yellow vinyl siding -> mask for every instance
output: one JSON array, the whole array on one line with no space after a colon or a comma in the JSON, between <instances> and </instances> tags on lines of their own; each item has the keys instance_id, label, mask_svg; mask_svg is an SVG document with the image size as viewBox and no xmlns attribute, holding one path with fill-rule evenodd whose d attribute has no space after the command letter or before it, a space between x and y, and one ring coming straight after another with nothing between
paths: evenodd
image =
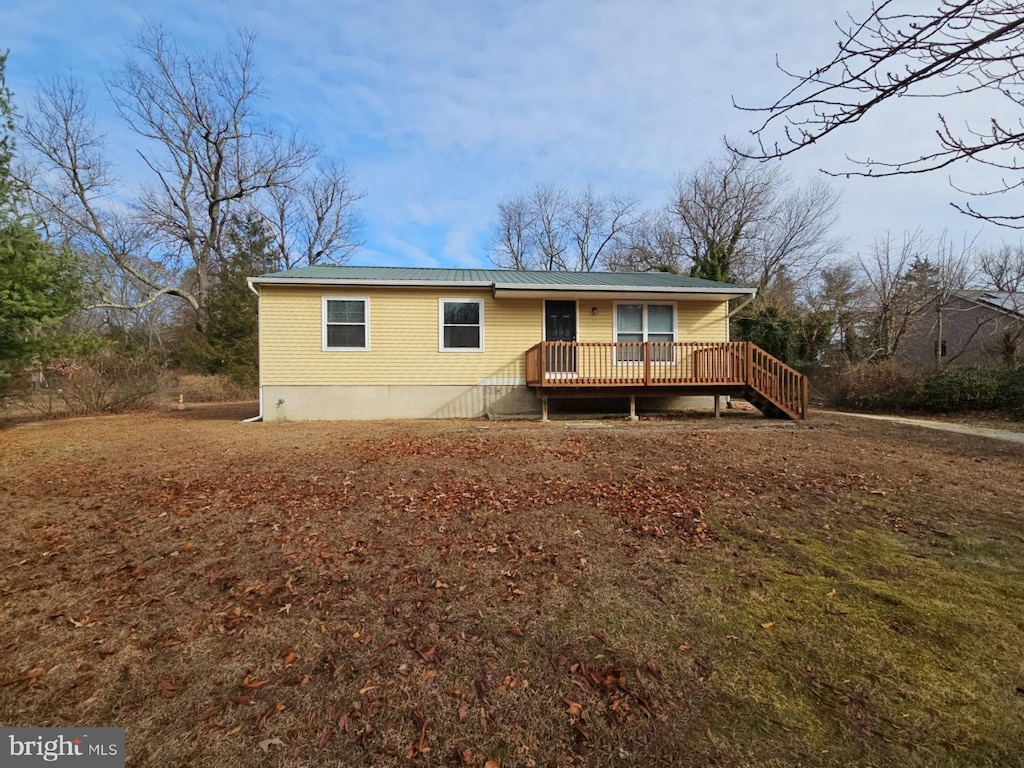
<instances>
[{"instance_id":1,"label":"yellow vinyl siding","mask_svg":"<svg viewBox=\"0 0 1024 768\"><path fill-rule=\"evenodd\" d=\"M724 302L696 301L679 301L678 306L678 326L677 341L684 342L723 342L728 341L728 305Z\"/></svg>"},{"instance_id":2,"label":"yellow vinyl siding","mask_svg":"<svg viewBox=\"0 0 1024 768\"><path fill-rule=\"evenodd\" d=\"M265 385L332 384L385 385L419 384L476 385L481 378L523 379L526 349L540 338L541 301L537 300L495 302L488 291L466 291L425 288L301 288L261 286L260 313L261 383ZM369 301L369 351L322 350L322 296L368 297ZM481 298L484 302L484 351L439 352L439 298Z\"/></svg>"},{"instance_id":3,"label":"yellow vinyl siding","mask_svg":"<svg viewBox=\"0 0 1024 768\"><path fill-rule=\"evenodd\" d=\"M525 351L543 338L543 299L537 298L495 300L490 291L408 287L299 287L264 285L260 287L260 376L262 385L475 385L484 380L505 384L525 377ZM322 351L322 301L323 297L365 297L369 299L369 351ZM438 333L439 298L481 298L484 306L484 352L440 352ZM678 341L726 341L726 311L719 301L678 301ZM578 305L579 342L613 341L614 318L612 300L579 300Z\"/></svg>"}]
</instances>

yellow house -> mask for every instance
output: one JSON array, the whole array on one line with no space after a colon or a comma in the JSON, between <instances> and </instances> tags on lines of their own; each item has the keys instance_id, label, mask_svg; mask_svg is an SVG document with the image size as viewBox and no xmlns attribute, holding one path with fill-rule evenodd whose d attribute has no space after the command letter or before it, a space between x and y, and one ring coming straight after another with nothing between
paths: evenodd
<instances>
[{"instance_id":1,"label":"yellow house","mask_svg":"<svg viewBox=\"0 0 1024 768\"><path fill-rule=\"evenodd\" d=\"M547 401L554 397L617 397L629 402L632 415L636 396L680 405L679 397L699 395L710 406L708 395L743 393L747 362L744 346L728 343L729 300L751 298L753 289L665 273L585 273L488 270L313 266L249 278L250 286L259 297L259 354L261 415L267 420L418 418L547 413Z\"/></svg>"}]
</instances>

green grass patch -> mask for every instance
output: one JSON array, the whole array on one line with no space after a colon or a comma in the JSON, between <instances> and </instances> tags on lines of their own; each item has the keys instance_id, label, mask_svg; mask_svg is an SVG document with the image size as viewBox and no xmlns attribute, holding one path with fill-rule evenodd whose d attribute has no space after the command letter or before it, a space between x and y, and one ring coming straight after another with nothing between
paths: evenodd
<instances>
[{"instance_id":1,"label":"green grass patch","mask_svg":"<svg viewBox=\"0 0 1024 768\"><path fill-rule=\"evenodd\" d=\"M700 640L715 645L710 654L717 658L711 687L722 706L708 710L712 731L720 733L742 764L770 764L796 758L817 764L1018 765L1022 757L1007 735L1022 733L1024 668L1020 653L1022 589L1020 568L986 557L919 555L908 538L878 530L856 530L826 539L804 537L800 545L791 542L783 556L767 559L746 553L746 586L719 570L720 583L698 602L699 613L718 619ZM970 551L971 543L953 539L945 543Z\"/></svg>"}]
</instances>

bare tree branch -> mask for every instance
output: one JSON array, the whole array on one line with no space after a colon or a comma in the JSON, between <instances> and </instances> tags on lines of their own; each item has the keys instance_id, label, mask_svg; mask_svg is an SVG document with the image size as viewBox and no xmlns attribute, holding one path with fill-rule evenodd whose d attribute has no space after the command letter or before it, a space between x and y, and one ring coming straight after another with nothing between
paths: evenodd
<instances>
[{"instance_id":1,"label":"bare tree branch","mask_svg":"<svg viewBox=\"0 0 1024 768\"><path fill-rule=\"evenodd\" d=\"M860 120L881 105L899 98L957 99L959 105L970 94L981 91L998 93L1019 109L1024 103L1024 10L1020 3L1007 0L939 0L933 12L907 13L893 0L875 3L866 18L839 26L841 37L834 58L804 74L782 71L797 82L770 106L738 108L767 115L752 133L758 140L758 150L744 152L757 159L780 158L801 150ZM854 167L825 173L877 177L925 173L945 169L964 159L1011 172L1012 177L993 190L964 193L985 196L1019 189L1024 185L1019 150L1024 149L1024 120L993 117L980 126L939 113L935 133L937 146L914 157L899 159L849 158ZM953 207L970 216L1010 227L1024 227L1024 217L982 212L968 202Z\"/></svg>"},{"instance_id":2,"label":"bare tree branch","mask_svg":"<svg viewBox=\"0 0 1024 768\"><path fill-rule=\"evenodd\" d=\"M311 266L321 263L343 263L360 244L355 237L361 222L354 209L355 203L364 197L364 193L354 190L343 165L332 163L321 163L314 173L293 183L268 189L264 200L258 200L255 204L274 239L282 267L286 269L304 265Z\"/></svg>"}]
</instances>

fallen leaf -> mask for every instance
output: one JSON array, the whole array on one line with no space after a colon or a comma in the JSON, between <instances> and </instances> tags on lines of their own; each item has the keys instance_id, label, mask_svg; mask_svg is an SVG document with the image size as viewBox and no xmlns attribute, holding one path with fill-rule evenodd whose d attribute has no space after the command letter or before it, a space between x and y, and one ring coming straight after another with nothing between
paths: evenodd
<instances>
[{"instance_id":1,"label":"fallen leaf","mask_svg":"<svg viewBox=\"0 0 1024 768\"><path fill-rule=\"evenodd\" d=\"M174 696L177 691L180 690L180 686L172 680L161 680L156 687L160 695L166 698L170 698Z\"/></svg>"},{"instance_id":2,"label":"fallen leaf","mask_svg":"<svg viewBox=\"0 0 1024 768\"><path fill-rule=\"evenodd\" d=\"M283 662L285 667L289 667L298 657L294 652L289 652L283 656Z\"/></svg>"},{"instance_id":3,"label":"fallen leaf","mask_svg":"<svg viewBox=\"0 0 1024 768\"><path fill-rule=\"evenodd\" d=\"M764 622L766 623L761 623L761 627L766 629L770 628L775 625L775 622Z\"/></svg>"},{"instance_id":4,"label":"fallen leaf","mask_svg":"<svg viewBox=\"0 0 1024 768\"><path fill-rule=\"evenodd\" d=\"M284 746L284 742L278 738L273 738L260 741L258 745L260 749L266 753L268 752L271 745L280 746Z\"/></svg>"},{"instance_id":5,"label":"fallen leaf","mask_svg":"<svg viewBox=\"0 0 1024 768\"><path fill-rule=\"evenodd\" d=\"M487 760L485 764L485 768L500 768L498 760Z\"/></svg>"},{"instance_id":6,"label":"fallen leaf","mask_svg":"<svg viewBox=\"0 0 1024 768\"><path fill-rule=\"evenodd\" d=\"M567 711L570 716L577 717L582 714L582 705L578 702L573 701L569 699L563 699L563 700L567 706Z\"/></svg>"},{"instance_id":7,"label":"fallen leaf","mask_svg":"<svg viewBox=\"0 0 1024 768\"><path fill-rule=\"evenodd\" d=\"M459 758L461 766L472 766L474 763L472 752L469 748L462 750L459 754Z\"/></svg>"}]
</instances>

